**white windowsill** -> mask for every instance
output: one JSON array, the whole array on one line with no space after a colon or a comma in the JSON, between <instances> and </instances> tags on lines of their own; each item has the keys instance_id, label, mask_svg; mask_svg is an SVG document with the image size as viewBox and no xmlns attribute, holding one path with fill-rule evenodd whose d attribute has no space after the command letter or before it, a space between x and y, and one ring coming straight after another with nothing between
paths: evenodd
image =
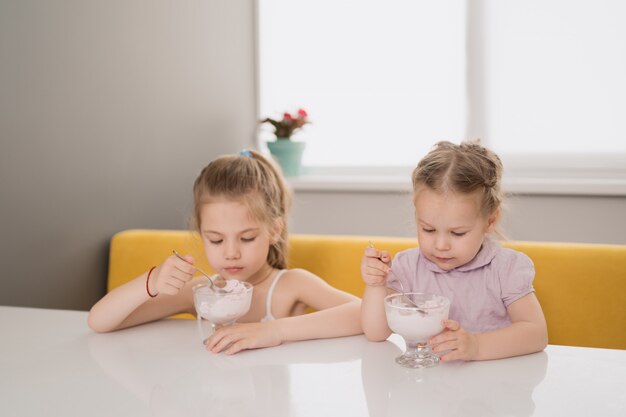
<instances>
[{"instance_id":1,"label":"white windowsill","mask_svg":"<svg viewBox=\"0 0 626 417\"><path fill-rule=\"evenodd\" d=\"M505 172L503 179L503 190L508 194L541 195L619 196L626 196L626 165L623 161L623 156L616 158L606 158L595 160L583 167L575 165L572 159L561 160L558 167L540 158L534 158L531 166L527 158L522 165L510 159L504 163L511 169ZM408 193L412 191L411 178L411 167L304 167L302 176L287 178L294 191L305 192L339 192Z\"/></svg>"},{"instance_id":2,"label":"white windowsill","mask_svg":"<svg viewBox=\"0 0 626 417\"><path fill-rule=\"evenodd\" d=\"M626 196L626 180L597 179L539 178L524 178L520 177L510 178L504 177L503 182L503 190L508 194L543 195L621 196ZM362 192L385 193L412 192L411 183L404 178L391 176L385 177L360 177L338 176L305 176L287 178L289 182L295 191L314 192Z\"/></svg>"}]
</instances>

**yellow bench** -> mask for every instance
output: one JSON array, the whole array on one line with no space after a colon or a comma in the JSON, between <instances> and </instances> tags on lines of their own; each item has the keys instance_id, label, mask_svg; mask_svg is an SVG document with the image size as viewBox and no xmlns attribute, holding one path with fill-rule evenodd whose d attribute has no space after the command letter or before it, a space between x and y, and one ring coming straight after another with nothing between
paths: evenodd
<instances>
[{"instance_id":1,"label":"yellow bench","mask_svg":"<svg viewBox=\"0 0 626 417\"><path fill-rule=\"evenodd\" d=\"M524 252L533 260L536 270L534 286L548 323L550 344L626 349L626 245L611 245L509 241L502 245ZM392 255L399 251L416 246L416 240L405 238L315 235L291 235L290 240L289 267L294 268L304 268L318 275L334 286L361 297L364 287L360 275L360 262L363 251L371 238L377 247L388 250ZM160 263L175 250L193 255L199 267L210 271L199 237L187 231L149 230L128 230L116 234L111 240L108 280L108 291L147 271L152 266Z\"/></svg>"}]
</instances>

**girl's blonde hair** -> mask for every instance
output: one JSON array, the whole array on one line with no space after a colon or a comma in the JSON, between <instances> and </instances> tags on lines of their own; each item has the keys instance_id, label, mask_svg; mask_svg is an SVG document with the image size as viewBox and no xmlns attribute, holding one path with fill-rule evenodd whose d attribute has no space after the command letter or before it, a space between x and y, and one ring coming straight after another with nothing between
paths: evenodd
<instances>
[{"instance_id":1,"label":"girl's blonde hair","mask_svg":"<svg viewBox=\"0 0 626 417\"><path fill-rule=\"evenodd\" d=\"M412 175L414 195L414 200L420 189L425 186L434 191L441 192L451 191L457 193L468 194L478 191L482 192L481 210L484 215L488 216L496 212L501 206L503 199L503 194L501 190L501 179L503 167L500 158L493 152L480 145L478 142L464 142L458 145L445 141L436 144L430 152L419 162Z\"/></svg>"},{"instance_id":2,"label":"girl's blonde hair","mask_svg":"<svg viewBox=\"0 0 626 417\"><path fill-rule=\"evenodd\" d=\"M200 216L202 205L220 198L241 202L247 206L252 217L256 220L265 223L270 231L277 225L282 226L280 235L277 241L270 246L267 261L272 268L283 269L287 267L287 256L288 234L287 227L288 213L291 202L291 197L281 171L274 163L255 151L247 150L235 155L225 155L214 160L205 167L195 181L193 187L194 201L193 228L199 231L201 223Z\"/></svg>"}]
</instances>

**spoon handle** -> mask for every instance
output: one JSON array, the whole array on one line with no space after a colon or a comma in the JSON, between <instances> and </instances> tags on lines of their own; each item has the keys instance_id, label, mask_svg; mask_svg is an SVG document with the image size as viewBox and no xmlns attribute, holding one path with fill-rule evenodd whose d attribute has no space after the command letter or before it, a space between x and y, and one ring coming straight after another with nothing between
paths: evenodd
<instances>
[{"instance_id":1,"label":"spoon handle","mask_svg":"<svg viewBox=\"0 0 626 417\"><path fill-rule=\"evenodd\" d=\"M194 266L196 270L206 277L208 280L212 289L215 290L215 286L212 278L205 272L201 269L197 267ZM186 262L188 261L182 257L176 250L173 250L174 255L178 257L180 259Z\"/></svg>"}]
</instances>

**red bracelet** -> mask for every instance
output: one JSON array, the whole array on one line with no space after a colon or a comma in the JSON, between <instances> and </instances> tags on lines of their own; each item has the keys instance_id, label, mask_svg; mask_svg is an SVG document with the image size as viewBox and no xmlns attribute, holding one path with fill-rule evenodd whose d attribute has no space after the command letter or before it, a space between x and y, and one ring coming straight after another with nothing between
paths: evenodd
<instances>
[{"instance_id":1,"label":"red bracelet","mask_svg":"<svg viewBox=\"0 0 626 417\"><path fill-rule=\"evenodd\" d=\"M146 281L146 290L149 296L152 298L156 297L158 294L158 293L153 295L153 294L150 293L149 286L149 279L151 274L156 267L157 266L153 266L148 273Z\"/></svg>"}]
</instances>

